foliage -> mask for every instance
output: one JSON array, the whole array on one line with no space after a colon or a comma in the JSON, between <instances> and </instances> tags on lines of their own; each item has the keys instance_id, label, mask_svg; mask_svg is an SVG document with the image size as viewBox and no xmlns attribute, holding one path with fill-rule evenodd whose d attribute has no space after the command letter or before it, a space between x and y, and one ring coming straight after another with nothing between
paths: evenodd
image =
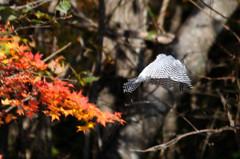
<instances>
[{"instance_id":1,"label":"foliage","mask_svg":"<svg viewBox=\"0 0 240 159\"><path fill-rule=\"evenodd\" d=\"M39 111L41 111L48 116L50 116L52 121L56 119L59 120L60 116L66 116L70 115L85 122L85 125L81 126L77 126L77 131L84 131L94 128L94 122L95 120L105 126L107 122L111 122L118 121L123 124L124 122L121 118L121 114L117 112L113 114L109 112L103 112L97 108L94 104L88 102L88 98L82 95L81 91L78 92L73 90L73 85L65 81L62 81L57 78L47 76L43 76L48 66L40 59L43 55L39 53L33 54L28 46L21 44L18 37L7 38L6 36L0 39L1 42L0 47L0 59L1 63L0 68L0 93L1 103L0 124L8 123L15 119L20 115L27 116L30 118ZM0 33L11 32L12 27L8 25L0 27Z\"/></svg>"},{"instance_id":2,"label":"foliage","mask_svg":"<svg viewBox=\"0 0 240 159\"><path fill-rule=\"evenodd\" d=\"M56 11L57 10L66 14L70 8L71 6L70 7L70 2L68 1L60 1L59 5L56 7Z\"/></svg>"}]
</instances>

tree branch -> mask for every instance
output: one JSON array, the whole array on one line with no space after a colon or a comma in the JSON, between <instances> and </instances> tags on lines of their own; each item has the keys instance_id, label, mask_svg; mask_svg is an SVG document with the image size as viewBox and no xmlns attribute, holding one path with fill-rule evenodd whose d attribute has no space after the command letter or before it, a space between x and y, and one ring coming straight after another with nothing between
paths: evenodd
<instances>
[{"instance_id":1,"label":"tree branch","mask_svg":"<svg viewBox=\"0 0 240 159\"><path fill-rule=\"evenodd\" d=\"M15 6L17 5L10 6L10 8L18 10L29 8L33 9L38 7L44 4L45 3L52 1L53 0L36 0L36 1L29 3L25 4L27 5Z\"/></svg>"},{"instance_id":2,"label":"tree branch","mask_svg":"<svg viewBox=\"0 0 240 159\"><path fill-rule=\"evenodd\" d=\"M160 10L160 11L157 23L159 26L157 27L159 27L161 31L165 32L164 25L165 14L169 3L169 0L163 0L161 9Z\"/></svg>"},{"instance_id":3,"label":"tree branch","mask_svg":"<svg viewBox=\"0 0 240 159\"><path fill-rule=\"evenodd\" d=\"M69 43L64 46L60 49L54 52L49 56L42 61L46 62L47 61L59 53L60 53L72 44L70 41Z\"/></svg>"},{"instance_id":4,"label":"tree branch","mask_svg":"<svg viewBox=\"0 0 240 159\"><path fill-rule=\"evenodd\" d=\"M235 22L238 23L240 23L238 20L233 19L229 17L227 17L222 14L218 11L216 10L212 7L206 3L202 0L199 1L204 4L204 5L210 9L224 18Z\"/></svg>"},{"instance_id":5,"label":"tree branch","mask_svg":"<svg viewBox=\"0 0 240 159\"><path fill-rule=\"evenodd\" d=\"M132 150L130 151L137 152L148 152L160 150L163 150L175 144L182 139L186 137L194 135L199 134L205 133L218 134L224 131L234 131L238 129L240 129L240 127L233 127L225 126L227 127L223 127L218 129L204 129L196 131L189 132L178 136L176 138L172 139L165 143L151 147L147 149L141 150Z\"/></svg>"},{"instance_id":6,"label":"tree branch","mask_svg":"<svg viewBox=\"0 0 240 159\"><path fill-rule=\"evenodd\" d=\"M216 22L219 24L225 29L231 32L235 37L238 41L239 42L240 42L240 38L239 37L234 31L229 28L230 27L222 23L217 20L205 10L201 7L195 2L193 0L189 0L189 2L190 2L204 13L211 18Z\"/></svg>"}]
</instances>

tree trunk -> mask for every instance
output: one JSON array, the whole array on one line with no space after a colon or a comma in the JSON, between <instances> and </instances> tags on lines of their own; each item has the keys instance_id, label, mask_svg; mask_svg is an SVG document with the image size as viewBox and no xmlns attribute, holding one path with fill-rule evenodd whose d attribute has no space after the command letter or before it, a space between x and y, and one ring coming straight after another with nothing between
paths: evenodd
<instances>
[{"instance_id":1,"label":"tree trunk","mask_svg":"<svg viewBox=\"0 0 240 159\"><path fill-rule=\"evenodd\" d=\"M2 124L0 128L0 154L2 154L2 159L6 159L8 158L7 154L8 150L8 135L9 129L8 124Z\"/></svg>"}]
</instances>

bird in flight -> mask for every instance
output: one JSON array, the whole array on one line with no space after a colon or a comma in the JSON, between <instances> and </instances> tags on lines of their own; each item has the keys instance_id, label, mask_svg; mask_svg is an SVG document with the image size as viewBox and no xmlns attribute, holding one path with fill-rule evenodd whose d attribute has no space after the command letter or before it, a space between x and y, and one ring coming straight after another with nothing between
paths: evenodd
<instances>
[{"instance_id":1,"label":"bird in flight","mask_svg":"<svg viewBox=\"0 0 240 159\"><path fill-rule=\"evenodd\" d=\"M190 78L188 77L186 69L184 63L176 59L172 56L171 55L159 54L155 60L143 69L143 70L139 75L138 77L130 79L123 85L123 92L132 92L143 82L147 83L148 84L153 84L160 85L165 88L175 87L179 87L181 93L182 92L188 92L191 90L192 86Z\"/></svg>"}]
</instances>

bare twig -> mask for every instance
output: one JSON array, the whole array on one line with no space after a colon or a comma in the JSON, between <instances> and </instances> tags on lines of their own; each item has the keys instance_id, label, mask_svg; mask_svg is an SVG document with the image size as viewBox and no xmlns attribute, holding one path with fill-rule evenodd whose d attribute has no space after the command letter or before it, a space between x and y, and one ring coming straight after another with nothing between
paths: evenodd
<instances>
[{"instance_id":1,"label":"bare twig","mask_svg":"<svg viewBox=\"0 0 240 159\"><path fill-rule=\"evenodd\" d=\"M45 62L52 58L63 51L64 50L72 44L70 41L69 43L64 46L60 49L56 51L49 56L43 60Z\"/></svg>"},{"instance_id":2,"label":"bare twig","mask_svg":"<svg viewBox=\"0 0 240 159\"><path fill-rule=\"evenodd\" d=\"M240 42L240 38L239 37L234 31L229 28L230 27L226 25L221 23L221 22L217 20L211 15L207 12L195 2L192 0L187 0L190 2L195 6L198 8L204 13L211 18L216 22L219 24L225 29L231 32L235 37L238 41L239 42Z\"/></svg>"},{"instance_id":3,"label":"bare twig","mask_svg":"<svg viewBox=\"0 0 240 159\"><path fill-rule=\"evenodd\" d=\"M159 43L163 44L167 44L173 41L175 37L175 35L171 33L163 33L159 35L155 34L150 34L149 32L143 31L139 32L141 31L128 30L118 29L107 27L106 27L104 35L114 39L116 38L123 37L137 39L142 39ZM98 25L94 23L89 23L88 21L84 21L75 25L69 22L68 24L72 25L74 27L81 29L85 29L92 32L98 32Z\"/></svg>"},{"instance_id":4,"label":"bare twig","mask_svg":"<svg viewBox=\"0 0 240 159\"><path fill-rule=\"evenodd\" d=\"M33 9L38 7L48 2L53 1L51 0L37 0L30 3L25 4L27 5L15 6L17 5L10 6L10 8L18 10L29 8Z\"/></svg>"},{"instance_id":5,"label":"bare twig","mask_svg":"<svg viewBox=\"0 0 240 159\"><path fill-rule=\"evenodd\" d=\"M155 34L152 35L148 32L146 32L142 31L142 32L130 30L115 29L107 28L106 31L106 35L115 37L119 37L136 38L143 39L160 43L164 44L168 44L168 43L172 42L175 37L175 35L171 33L163 33L159 35Z\"/></svg>"},{"instance_id":6,"label":"bare twig","mask_svg":"<svg viewBox=\"0 0 240 159\"><path fill-rule=\"evenodd\" d=\"M164 32L165 28L164 30L164 24L165 14L167 9L168 3L169 5L169 0L163 0L159 15L158 20L157 22L161 31Z\"/></svg>"},{"instance_id":7,"label":"bare twig","mask_svg":"<svg viewBox=\"0 0 240 159\"><path fill-rule=\"evenodd\" d=\"M206 149L206 147L209 142L209 140L211 135L209 132L206 136L204 143L202 149L201 147L200 159L202 159L205 151ZM219 109L217 109L217 110L214 114L213 116L214 118L210 126L210 129L213 129L214 126L218 115L219 113Z\"/></svg>"},{"instance_id":8,"label":"bare twig","mask_svg":"<svg viewBox=\"0 0 240 159\"><path fill-rule=\"evenodd\" d=\"M217 43L215 44L220 48L226 53L234 59L235 58L237 57L234 55L228 50L221 45Z\"/></svg>"},{"instance_id":9,"label":"bare twig","mask_svg":"<svg viewBox=\"0 0 240 159\"><path fill-rule=\"evenodd\" d=\"M199 131L187 118L182 115L173 107L171 108L184 120L196 131Z\"/></svg>"},{"instance_id":10,"label":"bare twig","mask_svg":"<svg viewBox=\"0 0 240 159\"><path fill-rule=\"evenodd\" d=\"M237 79L237 78L233 76L229 77L214 77L216 78L212 77L203 76L199 76L197 77L209 80L233 80L233 81Z\"/></svg>"},{"instance_id":11,"label":"bare twig","mask_svg":"<svg viewBox=\"0 0 240 159\"><path fill-rule=\"evenodd\" d=\"M50 28L53 26L49 25L42 25L36 24L38 25L32 25L21 27L19 27L11 32L3 33L0 34L0 38L1 37L8 35L11 35L13 33L17 34L18 31L21 30L35 28Z\"/></svg>"},{"instance_id":12,"label":"bare twig","mask_svg":"<svg viewBox=\"0 0 240 159\"><path fill-rule=\"evenodd\" d=\"M230 125L231 126L235 126L235 122L234 121L231 112L230 114L229 106L227 101L219 90L218 88L217 90L216 90L220 97L222 103L225 111L226 111L227 115Z\"/></svg>"},{"instance_id":13,"label":"bare twig","mask_svg":"<svg viewBox=\"0 0 240 159\"><path fill-rule=\"evenodd\" d=\"M218 129L204 129L196 131L189 132L178 136L176 138L172 139L165 143L151 147L147 149L141 150L131 150L129 151L138 152L148 152L160 150L163 150L175 144L182 139L186 137L198 134L207 133L218 134L224 131L234 131L238 129L240 129L240 127L233 127L225 126L227 127L222 127Z\"/></svg>"},{"instance_id":14,"label":"bare twig","mask_svg":"<svg viewBox=\"0 0 240 159\"><path fill-rule=\"evenodd\" d=\"M239 125L240 123L240 119L239 121L240 117L240 96L238 93L237 99L238 103L237 101L237 111L236 115L235 120L236 125Z\"/></svg>"},{"instance_id":15,"label":"bare twig","mask_svg":"<svg viewBox=\"0 0 240 159\"><path fill-rule=\"evenodd\" d=\"M229 17L227 17L218 11L216 10L212 7L206 3L202 0L200 0L201 2L202 3L207 7L213 11L221 16L226 19L229 20L233 21L237 23L240 23L238 20L233 19Z\"/></svg>"}]
</instances>

